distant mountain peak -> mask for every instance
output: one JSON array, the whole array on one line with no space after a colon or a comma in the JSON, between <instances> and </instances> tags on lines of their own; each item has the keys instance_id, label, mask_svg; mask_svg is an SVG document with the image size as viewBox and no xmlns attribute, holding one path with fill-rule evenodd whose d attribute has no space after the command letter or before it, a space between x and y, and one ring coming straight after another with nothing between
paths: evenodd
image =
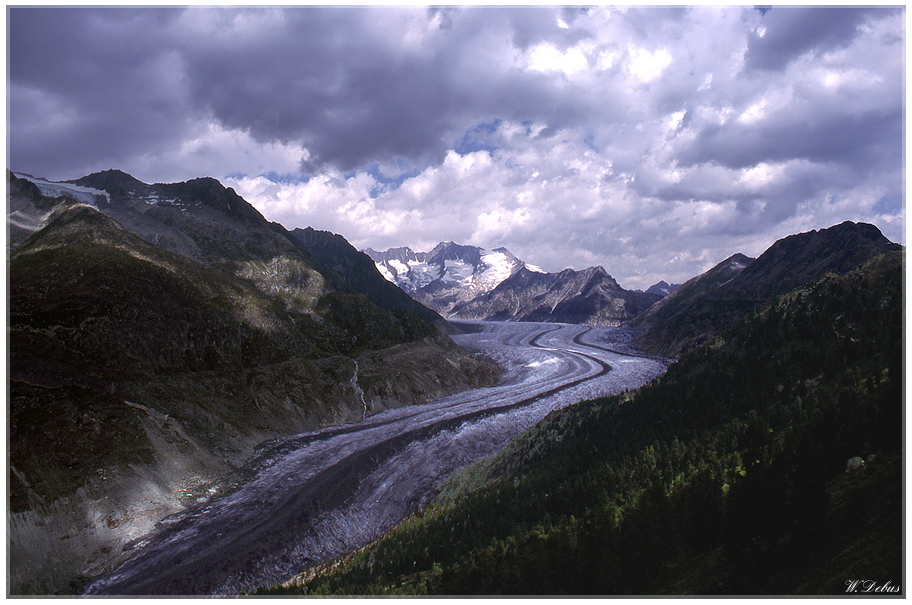
<instances>
[{"instance_id":1,"label":"distant mountain peak","mask_svg":"<svg viewBox=\"0 0 912 605\"><path fill-rule=\"evenodd\" d=\"M493 289L500 283L524 267L524 263L503 246L492 250L447 241L438 243L430 252L416 252L407 247L392 248L381 252L369 248L363 251L372 258L381 274L404 290L421 303L445 315L456 305Z\"/></svg>"},{"instance_id":2,"label":"distant mountain peak","mask_svg":"<svg viewBox=\"0 0 912 605\"><path fill-rule=\"evenodd\" d=\"M140 192L145 192L149 186L127 173L116 169L110 169L90 174L68 182L80 186L86 186L105 191L110 199L123 199Z\"/></svg>"},{"instance_id":3,"label":"distant mountain peak","mask_svg":"<svg viewBox=\"0 0 912 605\"><path fill-rule=\"evenodd\" d=\"M740 270L746 268L754 260L741 253L736 253L723 261L720 265L732 270Z\"/></svg>"},{"instance_id":4,"label":"distant mountain peak","mask_svg":"<svg viewBox=\"0 0 912 605\"><path fill-rule=\"evenodd\" d=\"M661 279L659 282L647 288L646 292L664 297L668 295L680 286L679 284L670 284Z\"/></svg>"},{"instance_id":5,"label":"distant mountain peak","mask_svg":"<svg viewBox=\"0 0 912 605\"><path fill-rule=\"evenodd\" d=\"M660 299L658 295L624 290L602 266L589 267L580 271L568 268L556 274L533 271L523 266L493 290L454 308L452 317L477 320L553 322L604 325L618 325L634 317Z\"/></svg>"},{"instance_id":6,"label":"distant mountain peak","mask_svg":"<svg viewBox=\"0 0 912 605\"><path fill-rule=\"evenodd\" d=\"M102 180L113 182L133 183L144 184L133 176L119 169L109 169L101 171L95 172L76 180L70 182L78 183L78 181L89 180L95 181Z\"/></svg>"}]
</instances>

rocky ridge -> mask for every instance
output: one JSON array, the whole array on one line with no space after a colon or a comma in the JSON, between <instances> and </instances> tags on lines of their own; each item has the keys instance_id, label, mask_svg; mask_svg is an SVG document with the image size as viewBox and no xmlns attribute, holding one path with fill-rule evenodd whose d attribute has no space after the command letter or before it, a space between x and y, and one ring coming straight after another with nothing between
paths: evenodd
<instances>
[{"instance_id":1,"label":"rocky ridge","mask_svg":"<svg viewBox=\"0 0 912 605\"><path fill-rule=\"evenodd\" d=\"M375 263L367 254L357 251L343 236L309 228L295 229L290 233L296 243L315 258L344 279L347 285L366 296L369 300L383 309L408 311L416 314L439 327L443 327L445 323L437 313L418 303L399 288L382 276Z\"/></svg>"},{"instance_id":2,"label":"rocky ridge","mask_svg":"<svg viewBox=\"0 0 912 605\"><path fill-rule=\"evenodd\" d=\"M368 248L365 253L370 256L386 279L395 283L414 299L446 316L451 315L455 307L491 290L522 268L541 271L535 267L528 266L503 247L491 250L448 242L442 242L429 252L417 253L406 247L390 249L382 253Z\"/></svg>"},{"instance_id":3,"label":"rocky ridge","mask_svg":"<svg viewBox=\"0 0 912 605\"><path fill-rule=\"evenodd\" d=\"M83 577L97 574L128 557L130 543L189 502L211 497L243 479L244 463L262 441L352 420L388 407L406 405L497 380L497 369L457 347L425 318L407 309L382 309L354 284L299 246L289 232L268 222L231 190L208 178L174 185L145 185L120 172L109 170L67 185L9 175L9 225L17 224L9 255L10 429L10 589L12 594L46 594L71 591Z\"/></svg>"},{"instance_id":4,"label":"rocky ridge","mask_svg":"<svg viewBox=\"0 0 912 605\"><path fill-rule=\"evenodd\" d=\"M669 284L663 280L649 287L645 292L652 294L656 294L663 297L668 295L681 285L679 284Z\"/></svg>"},{"instance_id":5,"label":"rocky ridge","mask_svg":"<svg viewBox=\"0 0 912 605\"><path fill-rule=\"evenodd\" d=\"M568 269L556 274L535 272L522 268L491 291L453 309L452 316L463 319L481 319L501 321L524 321L569 323L599 325L618 325L638 315L660 299L660 295L624 290L601 266L579 271Z\"/></svg>"},{"instance_id":6,"label":"rocky ridge","mask_svg":"<svg viewBox=\"0 0 912 605\"><path fill-rule=\"evenodd\" d=\"M789 236L777 241L755 260L740 254L735 254L703 274L688 281L634 320L630 325L643 331L638 343L647 351L656 354L675 357L700 344L709 341L761 302L822 277L830 272L845 274L872 257L901 249L900 245L891 242L873 225L847 221L832 227Z\"/></svg>"}]
</instances>

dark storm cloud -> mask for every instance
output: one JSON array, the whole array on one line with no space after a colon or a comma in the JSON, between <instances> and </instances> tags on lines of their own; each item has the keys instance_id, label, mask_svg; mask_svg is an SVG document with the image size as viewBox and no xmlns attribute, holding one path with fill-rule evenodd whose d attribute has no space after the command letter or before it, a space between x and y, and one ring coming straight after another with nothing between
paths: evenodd
<instances>
[{"instance_id":1,"label":"dark storm cloud","mask_svg":"<svg viewBox=\"0 0 912 605\"><path fill-rule=\"evenodd\" d=\"M11 153L11 167L52 166L78 168L81 161L107 161L114 167L123 157L141 153L160 144L176 144L186 133L190 110L181 91L174 86L175 70L179 70L179 58L165 50L155 36L142 35L142 31L157 31L179 13L173 10L108 9L101 11L56 8L22 9L9 9L9 86Z\"/></svg>"},{"instance_id":2,"label":"dark storm cloud","mask_svg":"<svg viewBox=\"0 0 912 605\"><path fill-rule=\"evenodd\" d=\"M299 7L194 7L182 8L9 8L9 167L61 180L115 166L146 180L182 180L206 174L225 179L270 218L290 227L310 225L339 232L359 246L433 245L449 238L491 248L503 245L550 270L604 263L606 251L627 258L641 283L686 279L732 253L731 233L744 233L741 252L758 253L778 236L848 220L887 220L894 240L902 231L902 209L878 200L902 199L903 15L894 8L606 7Z\"/></svg>"},{"instance_id":3,"label":"dark storm cloud","mask_svg":"<svg viewBox=\"0 0 912 605\"><path fill-rule=\"evenodd\" d=\"M210 53L193 56L188 65L191 93L197 103L206 107L222 123L229 127L247 129L257 140L300 139L311 151L313 168L325 161L343 169L352 169L372 159L388 160L398 155L410 158L420 157L429 150L444 152L441 134L467 99L460 99L449 83L433 76L440 69L433 60L384 56L367 46L348 41L335 45L315 31L304 33L308 40L294 46L289 56L288 47Z\"/></svg>"},{"instance_id":4,"label":"dark storm cloud","mask_svg":"<svg viewBox=\"0 0 912 605\"><path fill-rule=\"evenodd\" d=\"M322 10L309 8L286 10L286 23L261 44L212 44L191 49L185 54L188 78L195 103L206 107L223 125L248 129L256 139L300 139L313 154L307 167L313 171L325 163L347 171L373 160L390 161L400 156L421 162L440 161L448 149L445 136L470 126L481 115L517 119L547 118L559 126L588 114L586 97L572 96L554 88L547 78L532 74L501 74L496 79L484 63L467 61L466 49L477 43L482 51L483 36L495 26L513 32L513 43L522 46L541 41L543 30L556 31L553 15L536 10L481 10L460 20L459 11L448 11L418 48L388 47L370 35L363 21L378 14L350 9ZM432 30L436 12L430 11L428 26Z\"/></svg>"},{"instance_id":5,"label":"dark storm cloud","mask_svg":"<svg viewBox=\"0 0 912 605\"><path fill-rule=\"evenodd\" d=\"M806 160L812 162L840 164L845 168L871 166L880 163L895 165L902 159L895 154L902 146L902 110L898 107L888 111L874 110L857 114L848 113L834 114L789 114L761 127L746 124L721 126L717 125L706 127L692 145L677 156L680 162L687 165L713 162L732 168L744 168L763 162L783 162L791 160Z\"/></svg>"},{"instance_id":6,"label":"dark storm cloud","mask_svg":"<svg viewBox=\"0 0 912 605\"><path fill-rule=\"evenodd\" d=\"M586 24L588 10L569 7L427 9L402 15L401 19L425 18L412 26L420 40L394 40L382 30L399 27L397 12L383 9L297 7L271 13L260 9L204 9L190 16L185 9L53 9L15 8L9 10L12 159L24 167L41 158L96 156L116 158L181 144L205 119L244 132L260 142L296 142L306 147L310 155L304 167L311 173L326 165L349 171L373 162L392 162L402 157L418 166L440 161L467 129L491 119L541 120L551 133L572 126L591 131L624 114L625 83L600 87L598 94L537 71L492 68L492 64L546 41L561 51L595 37ZM896 142L895 115L868 114L852 117L840 128L841 111L825 115L786 116L759 129L746 126L707 127L678 160L684 162L717 161L742 167L758 161L806 156L813 160L853 160ZM748 68L781 69L802 53L848 46L863 24L890 11L867 8L776 8L757 16L766 33L761 37L749 33L745 63ZM651 50L680 38L674 30L690 17L687 7L632 8L615 16ZM651 111L671 112L705 75L685 57L692 49L674 49L673 80L658 87L654 107L638 110L645 120Z\"/></svg>"},{"instance_id":7,"label":"dark storm cloud","mask_svg":"<svg viewBox=\"0 0 912 605\"><path fill-rule=\"evenodd\" d=\"M781 70L791 61L808 51L823 52L833 49L846 47L852 42L860 26L873 16L884 17L884 8L876 7L792 7L784 6L764 11L763 25L765 29L764 35L750 38L745 62L748 69Z\"/></svg>"},{"instance_id":8,"label":"dark storm cloud","mask_svg":"<svg viewBox=\"0 0 912 605\"><path fill-rule=\"evenodd\" d=\"M394 161L398 156L421 164L443 159L451 136L478 120L496 116L509 119L546 119L557 128L591 114L590 101L578 91L558 88L543 74L495 74L484 55L498 31L509 32L514 46L525 47L552 36L560 46L575 44L586 32L567 32L557 27L553 11L542 9L497 9L426 11L426 22L410 26L424 37L412 43L392 40L375 21L389 20L397 28L396 13L381 9L299 7L282 10L273 21L249 24L268 12L208 9L190 17L179 9L11 9L10 14L10 79L16 116L30 107L73 118L63 129L40 129L29 139L17 123L12 123L14 160L27 166L55 139L58 154L100 154L115 159L147 147L166 146L188 136L188 122L208 118L227 128L244 131L258 141L298 141L311 152L305 168L312 172L326 165L349 171L372 161Z\"/></svg>"},{"instance_id":9,"label":"dark storm cloud","mask_svg":"<svg viewBox=\"0 0 912 605\"><path fill-rule=\"evenodd\" d=\"M148 36L136 36L137 30L155 31L179 13L172 9L148 10L117 8L96 11L79 8L11 8L9 16L10 77L17 82L67 89L80 84L100 84L107 75L114 82L125 67L133 65L158 49Z\"/></svg>"}]
</instances>

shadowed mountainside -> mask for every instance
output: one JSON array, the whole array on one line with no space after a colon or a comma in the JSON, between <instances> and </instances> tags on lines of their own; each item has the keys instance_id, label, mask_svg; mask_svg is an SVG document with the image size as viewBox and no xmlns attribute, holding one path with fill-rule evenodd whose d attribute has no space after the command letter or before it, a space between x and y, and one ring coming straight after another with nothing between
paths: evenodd
<instances>
[{"instance_id":1,"label":"shadowed mountainside","mask_svg":"<svg viewBox=\"0 0 912 605\"><path fill-rule=\"evenodd\" d=\"M329 232L316 230L309 227L304 229L294 229L291 234L296 242L306 251L344 279L345 283L353 289L363 294L376 305L387 310L402 310L412 312L439 327L443 327L445 323L437 313L418 303L399 288L385 279L378 270L373 260L366 254L358 251L341 236Z\"/></svg>"},{"instance_id":2,"label":"shadowed mountainside","mask_svg":"<svg viewBox=\"0 0 912 605\"><path fill-rule=\"evenodd\" d=\"M898 251L874 257L848 274L829 273L747 313L714 343L693 348L654 382L631 393L581 403L558 410L520 436L498 454L464 469L445 484L440 502L416 513L365 549L305 572L284 586L262 591L268 594L347 595L845 595L849 578L872 578L898 595L903 589L903 335L903 253Z\"/></svg>"},{"instance_id":3,"label":"shadowed mountainside","mask_svg":"<svg viewBox=\"0 0 912 605\"><path fill-rule=\"evenodd\" d=\"M122 548L187 503L230 488L256 445L262 441L359 418L384 408L409 404L497 381L497 369L460 349L420 315L407 310L384 310L294 243L286 233L268 223L236 195L208 179L170 186L146 186L116 171L68 185L36 183L9 175L11 219L23 223L9 257L10 435L10 587L13 594L66 592L79 575L94 575L126 557ZM138 227L139 235L124 228L115 215ZM40 187L59 195L43 196Z\"/></svg>"},{"instance_id":4,"label":"shadowed mountainside","mask_svg":"<svg viewBox=\"0 0 912 605\"><path fill-rule=\"evenodd\" d=\"M874 225L847 222L829 228L790 236L777 241L759 257L753 260L739 254L732 256L707 272L685 283L633 321L631 325L644 330L639 344L650 353L674 357L699 344L709 340L758 304L831 272L846 273L873 256L900 249L899 245L888 241Z\"/></svg>"},{"instance_id":5,"label":"shadowed mountainside","mask_svg":"<svg viewBox=\"0 0 912 605\"><path fill-rule=\"evenodd\" d=\"M659 295L625 290L601 267L593 267L582 271L568 269L556 274L537 272L522 268L492 290L454 308L452 312L453 317L463 319L484 319L498 321L518 321L551 322L598 325L618 325L638 315L661 298Z\"/></svg>"}]
</instances>

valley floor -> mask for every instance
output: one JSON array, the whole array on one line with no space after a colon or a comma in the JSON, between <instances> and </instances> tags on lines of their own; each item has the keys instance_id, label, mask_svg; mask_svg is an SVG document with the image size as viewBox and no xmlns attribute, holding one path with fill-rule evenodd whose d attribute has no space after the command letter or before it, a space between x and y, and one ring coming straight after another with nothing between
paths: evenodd
<instances>
[{"instance_id":1,"label":"valley floor","mask_svg":"<svg viewBox=\"0 0 912 605\"><path fill-rule=\"evenodd\" d=\"M400 522L406 515L433 500L442 481L458 469L500 450L512 437L544 418L550 412L582 399L607 395L638 387L664 372L668 361L635 354L624 329L573 325L486 322L477 324L478 332L455 337L458 343L497 361L506 371L496 387L471 390L425 404L383 411L362 421L304 434L265 446L256 462L256 477L243 488L219 500L203 502L163 521L157 530L137 544L134 556L110 575L95 580L84 590L88 594L125 595L169 595L237 594L261 585L281 582L305 568L360 547Z\"/></svg>"}]
</instances>

